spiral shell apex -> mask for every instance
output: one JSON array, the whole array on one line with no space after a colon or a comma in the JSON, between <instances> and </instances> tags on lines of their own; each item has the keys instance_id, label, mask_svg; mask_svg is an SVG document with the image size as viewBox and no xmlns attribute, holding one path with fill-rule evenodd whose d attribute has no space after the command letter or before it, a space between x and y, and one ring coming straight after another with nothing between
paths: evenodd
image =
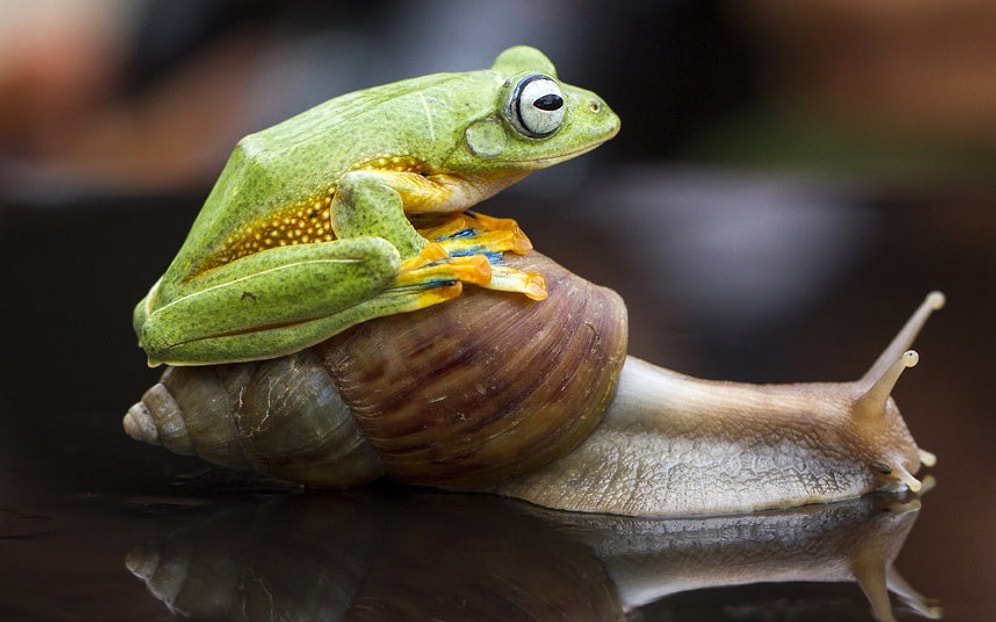
<instances>
[{"instance_id":1,"label":"spiral shell apex","mask_svg":"<svg viewBox=\"0 0 996 622\"><path fill-rule=\"evenodd\" d=\"M251 469L283 479L317 485L344 487L360 485L384 475L384 468L372 447L365 442L327 375L310 352L305 351L294 356L262 362L199 368L169 367L159 382L147 391L140 402L131 408L125 418L125 430L135 438L164 446L175 453L198 456L212 463L231 468Z\"/></svg>"},{"instance_id":2,"label":"spiral shell apex","mask_svg":"<svg viewBox=\"0 0 996 622\"><path fill-rule=\"evenodd\" d=\"M405 482L448 488L477 488L539 468L570 452L592 432L613 395L626 355L626 312L622 300L612 291L589 283L538 253L505 258L514 268L545 273L550 296L540 304L515 295L473 288L454 301L412 313L372 320L305 351L274 360L207 367L170 368L125 416L125 430L134 438L163 445L175 453L194 454L219 465L253 470L314 486L345 487L363 484L386 474Z\"/></svg>"}]
</instances>

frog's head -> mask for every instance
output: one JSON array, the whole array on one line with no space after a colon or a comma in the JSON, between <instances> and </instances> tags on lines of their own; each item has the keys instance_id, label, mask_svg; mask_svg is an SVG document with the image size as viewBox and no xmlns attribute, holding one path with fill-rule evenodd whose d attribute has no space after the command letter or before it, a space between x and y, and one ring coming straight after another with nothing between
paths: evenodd
<instances>
[{"instance_id":1,"label":"frog's head","mask_svg":"<svg viewBox=\"0 0 996 622\"><path fill-rule=\"evenodd\" d=\"M618 133L621 123L618 117L596 93L559 82L552 62L538 50L524 45L508 49L498 56L490 71L500 79L496 108L490 115L473 120L464 130L464 149L458 148L449 158L468 158L484 169L512 169L526 172L547 167L590 151Z\"/></svg>"}]
</instances>

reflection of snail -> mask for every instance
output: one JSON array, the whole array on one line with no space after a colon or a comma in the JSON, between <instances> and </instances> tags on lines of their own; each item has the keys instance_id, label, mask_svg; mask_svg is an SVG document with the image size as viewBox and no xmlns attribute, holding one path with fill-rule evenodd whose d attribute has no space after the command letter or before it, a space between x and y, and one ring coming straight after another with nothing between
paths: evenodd
<instances>
[{"instance_id":1,"label":"reflection of snail","mask_svg":"<svg viewBox=\"0 0 996 622\"><path fill-rule=\"evenodd\" d=\"M918 500L902 503L878 494L854 502L741 516L700 519L635 518L550 512L487 496L415 495L389 499L384 496L348 493L340 495L290 495L256 506L239 507L220 513L200 525L133 549L126 564L157 598L182 615L213 620L330 619L616 620L651 603L661 619L720 618L715 593L701 590L760 582L859 582L878 621L893 620L888 589L923 616L937 617L940 610L910 587L892 567L917 514ZM780 602L741 600L741 607L766 608L766 619L790 619L810 606L805 586L784 586L777 590L801 595ZM866 606L854 590L854 598L821 604L820 619L855 619ZM674 608L693 603L712 613L707 616L689 616ZM691 592L677 602L665 598L680 592Z\"/></svg>"},{"instance_id":2,"label":"reflection of snail","mask_svg":"<svg viewBox=\"0 0 996 622\"><path fill-rule=\"evenodd\" d=\"M312 486L350 487L387 475L404 482L453 489L489 490L554 508L635 515L724 513L851 498L879 489L921 488L914 474L935 458L917 447L889 394L902 370L916 363L916 353L906 351L932 310L942 307L943 295L933 292L867 373L856 382L755 385L698 380L626 356L626 311L616 293L585 281L537 253L505 257L509 266L546 275L550 298L537 303L520 296L473 288L454 301L414 313L372 320L305 351L269 361L169 370L126 415L123 426L132 437L225 466L247 468Z\"/></svg>"}]
</instances>

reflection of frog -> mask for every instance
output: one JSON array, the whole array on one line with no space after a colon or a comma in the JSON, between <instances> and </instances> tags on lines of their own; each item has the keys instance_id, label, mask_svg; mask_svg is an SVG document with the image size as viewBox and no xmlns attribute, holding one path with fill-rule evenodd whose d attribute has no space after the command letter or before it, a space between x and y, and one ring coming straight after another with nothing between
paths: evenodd
<instances>
[{"instance_id":1,"label":"reflection of frog","mask_svg":"<svg viewBox=\"0 0 996 622\"><path fill-rule=\"evenodd\" d=\"M528 242L511 220L471 217L485 254L450 253L445 242L432 242L415 230L407 216L422 213L458 214L534 171L585 153L617 134L620 120L597 95L559 82L551 62L535 48L514 47L501 54L489 70L418 77L341 96L239 142L172 265L135 309L134 326L151 363L206 364L267 358L295 352L367 319L421 308L458 296L463 282L522 292L535 299L546 296L542 278L490 264L504 250L528 250Z\"/></svg>"}]
</instances>

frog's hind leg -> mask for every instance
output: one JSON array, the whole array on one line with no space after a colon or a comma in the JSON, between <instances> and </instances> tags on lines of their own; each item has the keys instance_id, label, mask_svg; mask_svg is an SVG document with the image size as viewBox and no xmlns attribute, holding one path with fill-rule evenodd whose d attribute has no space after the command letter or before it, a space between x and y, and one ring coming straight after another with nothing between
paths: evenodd
<instances>
[{"instance_id":1,"label":"frog's hind leg","mask_svg":"<svg viewBox=\"0 0 996 622\"><path fill-rule=\"evenodd\" d=\"M372 237L270 248L205 272L166 291L162 287L151 292L146 314L136 312L136 326L142 346L149 355L150 363L191 364L210 364L270 358L303 349L336 333L361 320L351 310L364 301L375 297L391 286L400 271L401 261L397 250L386 240Z\"/></svg>"},{"instance_id":2,"label":"frog's hind leg","mask_svg":"<svg viewBox=\"0 0 996 622\"><path fill-rule=\"evenodd\" d=\"M268 352L277 353L265 356L229 357L224 360L233 362L278 356L292 353L319 343L353 326L375 318L415 311L456 298L462 292L462 284L458 281L448 281L442 284L391 288L348 308L331 315L295 324L291 333L287 327L270 327L243 334L224 335L212 338L209 351L200 346L205 342L186 344L176 350L181 350L185 360L180 362L166 361L172 364L207 364L216 350L228 353L246 352L246 344L250 344L254 352Z\"/></svg>"}]
</instances>

